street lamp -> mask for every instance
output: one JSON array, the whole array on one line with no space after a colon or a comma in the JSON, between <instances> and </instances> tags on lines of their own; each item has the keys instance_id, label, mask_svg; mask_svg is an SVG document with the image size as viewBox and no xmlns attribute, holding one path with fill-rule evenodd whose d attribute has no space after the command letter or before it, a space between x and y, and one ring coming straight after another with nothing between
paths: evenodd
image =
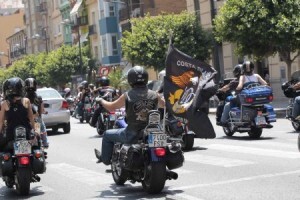
<instances>
[{"instance_id":1,"label":"street lamp","mask_svg":"<svg viewBox=\"0 0 300 200\"><path fill-rule=\"evenodd\" d=\"M49 51L48 46L48 40L46 28L45 26L43 29L42 27L42 35L45 37L43 37L39 34L34 34L36 35L32 36L32 39L40 39L45 41L45 46L46 50L45 48L47 55Z\"/></svg>"},{"instance_id":2,"label":"street lamp","mask_svg":"<svg viewBox=\"0 0 300 200\"><path fill-rule=\"evenodd\" d=\"M0 56L4 56L8 58L8 63L10 63L10 59L9 55L5 54L4 52L0 52ZM2 62L0 62L0 66L2 66ZM2 61L1 58L0 61Z\"/></svg>"},{"instance_id":3,"label":"street lamp","mask_svg":"<svg viewBox=\"0 0 300 200\"><path fill-rule=\"evenodd\" d=\"M83 75L82 72L83 71L82 68L83 63L82 60L81 43L80 38L81 37L80 32L79 25L77 25L77 31L78 39L79 55L79 69L81 77ZM66 19L62 21L61 24L66 25L73 26L74 28L75 24L68 19Z\"/></svg>"}]
</instances>

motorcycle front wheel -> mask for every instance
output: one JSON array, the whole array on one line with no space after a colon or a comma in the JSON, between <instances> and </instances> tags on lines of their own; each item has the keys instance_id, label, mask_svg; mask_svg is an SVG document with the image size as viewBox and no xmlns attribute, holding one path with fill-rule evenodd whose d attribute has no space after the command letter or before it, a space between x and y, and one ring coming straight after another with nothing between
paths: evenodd
<instances>
[{"instance_id":1,"label":"motorcycle front wheel","mask_svg":"<svg viewBox=\"0 0 300 200\"><path fill-rule=\"evenodd\" d=\"M29 168L18 168L16 174L16 189L18 193L18 194L23 195L27 195L29 194L31 178L31 169Z\"/></svg>"},{"instance_id":2,"label":"motorcycle front wheel","mask_svg":"<svg viewBox=\"0 0 300 200\"><path fill-rule=\"evenodd\" d=\"M194 142L194 134L184 134L182 140L183 140L183 144L182 146L183 150L191 150L193 148Z\"/></svg>"},{"instance_id":3,"label":"motorcycle front wheel","mask_svg":"<svg viewBox=\"0 0 300 200\"><path fill-rule=\"evenodd\" d=\"M223 130L225 134L225 135L230 137L233 136L234 132L235 131L233 131L228 127L224 127L223 125Z\"/></svg>"},{"instance_id":4,"label":"motorcycle front wheel","mask_svg":"<svg viewBox=\"0 0 300 200\"><path fill-rule=\"evenodd\" d=\"M115 161L113 161L111 165L113 179L117 186L118 185L124 185L124 184L127 180L127 174L125 170L121 168L119 162Z\"/></svg>"},{"instance_id":5,"label":"motorcycle front wheel","mask_svg":"<svg viewBox=\"0 0 300 200\"><path fill-rule=\"evenodd\" d=\"M151 194L155 194L160 193L163 189L165 184L166 178L166 164L162 162L150 162L149 164L145 166L144 171L144 179L142 180L142 184L143 188L147 193Z\"/></svg>"}]
</instances>

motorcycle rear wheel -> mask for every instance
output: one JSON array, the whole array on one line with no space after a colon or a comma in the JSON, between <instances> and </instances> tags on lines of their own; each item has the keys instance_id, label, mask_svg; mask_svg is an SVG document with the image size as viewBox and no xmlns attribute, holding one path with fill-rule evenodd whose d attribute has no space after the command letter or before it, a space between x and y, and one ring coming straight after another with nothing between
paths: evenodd
<instances>
[{"instance_id":1,"label":"motorcycle rear wheel","mask_svg":"<svg viewBox=\"0 0 300 200\"><path fill-rule=\"evenodd\" d=\"M182 149L185 150L191 150L193 148L194 142L194 134L184 134L182 140L183 138L183 145Z\"/></svg>"},{"instance_id":2,"label":"motorcycle rear wheel","mask_svg":"<svg viewBox=\"0 0 300 200\"><path fill-rule=\"evenodd\" d=\"M149 164L145 166L144 173L144 179L142 180L142 184L143 188L147 193L151 194L155 194L160 193L163 189L165 184L166 178L166 164L162 162L150 162Z\"/></svg>"},{"instance_id":3,"label":"motorcycle rear wheel","mask_svg":"<svg viewBox=\"0 0 300 200\"><path fill-rule=\"evenodd\" d=\"M27 195L29 194L31 178L31 169L29 168L18 168L16 174L16 189L18 193L18 194L23 195Z\"/></svg>"},{"instance_id":4,"label":"motorcycle rear wheel","mask_svg":"<svg viewBox=\"0 0 300 200\"><path fill-rule=\"evenodd\" d=\"M117 186L118 185L124 185L124 184L127 180L127 174L126 170L122 169L120 166L119 162L117 161L112 161L112 162L111 166L113 179Z\"/></svg>"},{"instance_id":5,"label":"motorcycle rear wheel","mask_svg":"<svg viewBox=\"0 0 300 200\"><path fill-rule=\"evenodd\" d=\"M295 130L296 131L300 131L300 126L299 122L292 122L292 125Z\"/></svg>"},{"instance_id":6,"label":"motorcycle rear wheel","mask_svg":"<svg viewBox=\"0 0 300 200\"><path fill-rule=\"evenodd\" d=\"M251 131L248 132L249 137L252 139L259 139L262 133L262 128L255 128L257 127L253 128L252 127Z\"/></svg>"},{"instance_id":7,"label":"motorcycle rear wheel","mask_svg":"<svg viewBox=\"0 0 300 200\"><path fill-rule=\"evenodd\" d=\"M223 130L225 134L225 135L230 137L233 136L234 132L235 131L233 131L228 127L224 127L223 125Z\"/></svg>"}]
</instances>

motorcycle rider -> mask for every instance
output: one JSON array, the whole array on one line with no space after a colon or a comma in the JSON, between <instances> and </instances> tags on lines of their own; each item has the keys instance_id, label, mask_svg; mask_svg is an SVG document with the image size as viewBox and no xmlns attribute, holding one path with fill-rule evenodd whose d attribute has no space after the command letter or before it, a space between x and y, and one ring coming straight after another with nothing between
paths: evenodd
<instances>
[{"instance_id":1,"label":"motorcycle rider","mask_svg":"<svg viewBox=\"0 0 300 200\"><path fill-rule=\"evenodd\" d=\"M84 81L80 83L80 85L82 88L82 89L81 93L77 94L79 95L79 101L77 105L77 109L76 114L77 112L77 118L81 118L83 115L83 109L85 101L86 96L87 97L90 97L91 93L90 95L90 90L88 86L89 85L87 81Z\"/></svg>"},{"instance_id":2,"label":"motorcycle rider","mask_svg":"<svg viewBox=\"0 0 300 200\"><path fill-rule=\"evenodd\" d=\"M102 154L99 150L95 149L95 154L98 159L98 163L102 162L106 165L110 165L113 148L115 142L127 143L131 143L137 138L140 131L146 127L147 123L147 114L149 110L157 109L158 105L164 107L164 100L154 91L147 89L148 73L143 67L139 66L135 66L128 71L127 79L129 84L132 88L128 91L123 94L116 100L112 102L108 102L102 98L99 99L100 104L106 109L110 111L120 108L125 106L126 112L126 117L128 125L126 128L106 130L104 133L102 141Z\"/></svg>"},{"instance_id":3,"label":"motorcycle rider","mask_svg":"<svg viewBox=\"0 0 300 200\"><path fill-rule=\"evenodd\" d=\"M245 61L242 66L242 74L239 78L238 86L236 87L236 91L240 91L244 88L243 87L248 85L252 83L259 83L262 85L267 85L266 81L263 80L259 74L256 74L252 71L254 71L254 66L253 62L247 61ZM221 125L227 125L227 121L229 117L230 105L231 104L227 105L224 106L224 108L221 119ZM233 101L232 99L231 102Z\"/></svg>"},{"instance_id":4,"label":"motorcycle rider","mask_svg":"<svg viewBox=\"0 0 300 200\"><path fill-rule=\"evenodd\" d=\"M245 61L242 66L243 74L244 75L240 76L239 83L236 89L237 90L239 91L243 89L243 87L249 85L247 84L256 83L260 83L262 85L267 85L267 83L259 74L255 74L254 71L254 66L253 62L247 61Z\"/></svg>"},{"instance_id":5,"label":"motorcycle rider","mask_svg":"<svg viewBox=\"0 0 300 200\"><path fill-rule=\"evenodd\" d=\"M108 101L110 101L114 100L117 95L115 88L111 87L110 86L110 81L108 77L104 76L102 76L99 80L98 82L100 86L100 87L94 90L94 94L96 98L97 96L97 94L101 97ZM103 107L101 106L94 111L94 113L89 124L93 127L96 127L97 120L99 116L103 109Z\"/></svg>"},{"instance_id":6,"label":"motorcycle rider","mask_svg":"<svg viewBox=\"0 0 300 200\"><path fill-rule=\"evenodd\" d=\"M296 121L300 121L300 96L298 96L297 98L296 96L293 106L293 110L292 115L293 117ZM295 90L299 90L300 88L300 82L296 83L294 86L293 84L293 89Z\"/></svg>"},{"instance_id":7,"label":"motorcycle rider","mask_svg":"<svg viewBox=\"0 0 300 200\"><path fill-rule=\"evenodd\" d=\"M0 117L0 133L2 136L2 140L5 139L5 142L1 141L2 146L3 150L9 150L13 149L11 141L15 140L14 139L14 130L17 126L21 125L25 127L27 131L27 137L30 138L31 136L30 134L34 132L34 119L31 104L29 99L24 96L24 82L21 78L17 77L12 78L8 79L3 83L3 87L4 99L1 104ZM4 133L6 133L6 138L4 138Z\"/></svg>"},{"instance_id":8,"label":"motorcycle rider","mask_svg":"<svg viewBox=\"0 0 300 200\"><path fill-rule=\"evenodd\" d=\"M231 82L221 88L218 90L224 93L228 91L231 91L236 89L238 85L240 76L241 76L242 72L242 66L243 65L239 64L234 67L233 72L232 72L235 78L234 80L230 81ZM217 122L217 125L225 125L229 116L229 112L231 107L231 105L234 100L235 99L233 99L229 101L231 102L227 102L222 110L223 111L219 111L221 114L221 118L219 122ZM220 109L219 107L218 109Z\"/></svg>"},{"instance_id":9,"label":"motorcycle rider","mask_svg":"<svg viewBox=\"0 0 300 200\"><path fill-rule=\"evenodd\" d=\"M47 114L47 113L44 109L44 104L41 96L37 96L36 90L37 88L37 83L35 79L33 78L27 78L25 81L25 93L26 91L25 97L27 97L32 105L32 110L34 115L34 119L35 119L38 124L39 122L41 135L42 142L44 147L47 148L49 147L49 144L47 136L47 132L45 124L42 118L42 114Z\"/></svg>"}]
</instances>

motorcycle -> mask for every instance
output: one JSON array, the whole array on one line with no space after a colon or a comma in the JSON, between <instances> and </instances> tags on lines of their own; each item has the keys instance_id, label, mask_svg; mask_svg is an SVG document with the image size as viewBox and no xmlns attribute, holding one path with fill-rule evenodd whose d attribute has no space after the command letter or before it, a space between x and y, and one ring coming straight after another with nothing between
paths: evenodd
<instances>
[{"instance_id":1,"label":"motorcycle","mask_svg":"<svg viewBox=\"0 0 300 200\"><path fill-rule=\"evenodd\" d=\"M90 96L86 96L84 100L83 110L82 112L82 116L80 118L80 122L83 123L84 121L84 120L88 123L90 121L92 114L92 106Z\"/></svg>"},{"instance_id":2,"label":"motorcycle","mask_svg":"<svg viewBox=\"0 0 300 200\"><path fill-rule=\"evenodd\" d=\"M293 127L296 131L300 131L300 121L296 121L298 120L294 119L292 113L293 113L293 109L296 96L300 96L300 90L295 90L291 87L300 81L300 70L295 72L294 72L291 77L291 80L287 82L285 82L282 86L283 93L284 93L286 97L290 98L289 103L286 110L286 118L291 121Z\"/></svg>"},{"instance_id":3,"label":"motorcycle","mask_svg":"<svg viewBox=\"0 0 300 200\"><path fill-rule=\"evenodd\" d=\"M291 79L290 81L286 82L282 85L282 89L285 96L289 98L290 98L289 103L286 110L286 119L290 120L295 131L300 131L300 121L295 119L293 116L293 111L295 100L296 97L300 96L300 90L297 90L293 89L293 85L294 85L300 81L300 69L292 74ZM298 145L298 149L300 152L300 134L298 134L297 145Z\"/></svg>"},{"instance_id":4,"label":"motorcycle","mask_svg":"<svg viewBox=\"0 0 300 200\"><path fill-rule=\"evenodd\" d=\"M250 138L256 139L260 137L264 128L271 128L273 127L270 123L276 122L276 115L273 108L269 103L271 103L273 99L272 89L268 86L264 86L257 83L251 83L241 91L241 93L235 96L235 92L232 92L232 96L237 98L239 102L240 106L239 107L236 105L231 108L229 114L229 120L228 125L223 125L223 129L224 133L228 136L232 136L236 132L241 132L239 133L247 132Z\"/></svg>"},{"instance_id":5,"label":"motorcycle","mask_svg":"<svg viewBox=\"0 0 300 200\"><path fill-rule=\"evenodd\" d=\"M181 148L180 142L175 140L173 141L168 140L168 136L162 129L160 123L160 112L156 110L148 111L148 124L144 130L139 133L138 141L137 141L132 144L126 144L116 143L114 146L111 164L112 174L114 181L117 185L122 185L129 179L132 183L141 182L144 190L151 194L155 194L161 192L165 185L165 180L178 179L178 174L170 170L181 167L183 165L184 157Z\"/></svg>"},{"instance_id":6,"label":"motorcycle","mask_svg":"<svg viewBox=\"0 0 300 200\"><path fill-rule=\"evenodd\" d=\"M70 115L72 116L75 110L75 101L74 97L70 96L66 98L66 100L68 104L68 108L70 111Z\"/></svg>"},{"instance_id":7,"label":"motorcycle","mask_svg":"<svg viewBox=\"0 0 300 200\"><path fill-rule=\"evenodd\" d=\"M21 126L17 126L14 131L14 141L9 142L7 146L9 150L4 150L6 151L0 153L0 166L2 178L8 188L12 188L15 184L17 192L21 195L28 195L30 190L30 182L40 182L40 177L36 174L43 174L46 170L46 161L45 163L46 153L38 145L35 133L31 133L29 134L25 127Z\"/></svg>"},{"instance_id":8,"label":"motorcycle","mask_svg":"<svg viewBox=\"0 0 300 200\"><path fill-rule=\"evenodd\" d=\"M165 123L165 128L166 132L172 139L176 139L180 141L183 150L187 150L187 151L192 149L194 144L195 133L194 132L189 130L188 127L188 122L186 119L177 117L176 118L172 116L173 117L167 117Z\"/></svg>"}]
</instances>

